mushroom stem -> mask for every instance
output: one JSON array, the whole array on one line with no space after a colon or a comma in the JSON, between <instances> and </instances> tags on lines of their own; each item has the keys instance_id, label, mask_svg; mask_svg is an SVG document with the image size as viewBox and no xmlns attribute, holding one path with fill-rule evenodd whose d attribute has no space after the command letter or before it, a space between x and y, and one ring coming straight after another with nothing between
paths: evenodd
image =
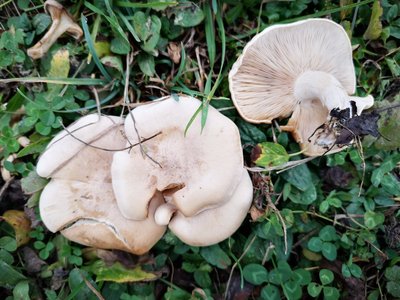
<instances>
[{"instance_id":1,"label":"mushroom stem","mask_svg":"<svg viewBox=\"0 0 400 300\"><path fill-rule=\"evenodd\" d=\"M157 225L168 225L173 215L177 210L177 208L173 205L167 203L158 207L156 210L154 218Z\"/></svg>"},{"instance_id":2,"label":"mushroom stem","mask_svg":"<svg viewBox=\"0 0 400 300\"><path fill-rule=\"evenodd\" d=\"M298 102L301 103L307 101L320 100L323 105L330 111L333 109L338 108L342 110L350 107L350 115L352 115L351 109L350 99L346 91L337 79L332 75L328 73L319 71L306 71L299 76L296 81L294 87L294 95Z\"/></svg>"}]
</instances>

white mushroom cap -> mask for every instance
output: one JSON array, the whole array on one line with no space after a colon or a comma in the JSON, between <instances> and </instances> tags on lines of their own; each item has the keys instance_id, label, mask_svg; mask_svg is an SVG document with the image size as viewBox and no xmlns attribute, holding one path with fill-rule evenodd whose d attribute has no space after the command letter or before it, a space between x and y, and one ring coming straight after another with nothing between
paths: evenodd
<instances>
[{"instance_id":1,"label":"white mushroom cap","mask_svg":"<svg viewBox=\"0 0 400 300\"><path fill-rule=\"evenodd\" d=\"M141 152L140 147L135 147L129 151L119 152L114 155L112 166L112 178L113 186L119 208L125 217L137 220L145 218L148 213L148 203L156 191L161 191L165 198L166 202L174 206L185 216L192 216L206 209L218 206L230 199L241 177L243 165L242 151L238 129L234 123L210 106L208 110L207 122L202 132L200 113L191 125L185 136L184 131L187 124L201 104L199 100L189 97L180 97L178 102L171 97L164 100L136 108L126 119L125 128L126 135L132 144L139 142L137 131L142 138L147 138L160 132L161 134L141 144L146 155ZM135 128L132 116L135 120Z\"/></svg>"},{"instance_id":2,"label":"white mushroom cap","mask_svg":"<svg viewBox=\"0 0 400 300\"><path fill-rule=\"evenodd\" d=\"M80 39L83 34L83 32L79 25L75 23L72 17L68 12L61 4L54 0L47 0L44 4L44 8L51 16L52 20L52 24L50 28L40 41L32 47L27 50L28 55L33 59L37 59L42 57L46 53L58 38L64 33L68 33L76 39Z\"/></svg>"},{"instance_id":3,"label":"white mushroom cap","mask_svg":"<svg viewBox=\"0 0 400 300\"><path fill-rule=\"evenodd\" d=\"M218 207L205 210L191 217L185 217L181 212L177 211L170 221L169 226L170 230L180 239L187 244L194 246L207 246L221 242L233 234L239 227L248 213L253 197L253 188L251 179L246 170L243 170L241 180L236 189L231 199ZM158 215L162 206L157 209L155 217L157 222Z\"/></svg>"},{"instance_id":4,"label":"white mushroom cap","mask_svg":"<svg viewBox=\"0 0 400 300\"><path fill-rule=\"evenodd\" d=\"M39 160L37 171L39 175L52 178L50 182L43 190L40 200L40 211L43 222L53 232L59 231L68 238L79 243L100 248L120 249L137 254L141 254L149 250L161 237L166 230L166 226L159 226L154 221L154 213L156 208L164 202L161 194L155 194L150 202L148 218L141 221L134 221L125 219L118 209L112 188L110 171L113 152L99 149L122 149L127 142L121 131L123 122L122 118L106 116L89 115L80 119L55 137Z\"/></svg>"},{"instance_id":5,"label":"white mushroom cap","mask_svg":"<svg viewBox=\"0 0 400 300\"><path fill-rule=\"evenodd\" d=\"M326 19L310 19L286 25L278 25L270 26L251 40L244 49L242 54L234 65L229 75L229 80L232 99L240 114L245 120L255 123L270 123L273 119L289 117L292 112L296 112L296 122L289 122L290 129L295 123L300 136L305 132L309 132L310 124L304 124L303 119L315 126L311 132L327 121L330 111L334 108L344 109L351 107L349 95L355 93L355 73L352 58L352 49L350 41L346 33L342 27L334 22ZM308 137L302 136L302 146L309 148L319 148L317 152L321 154L327 151L318 145L308 145ZM314 151L310 151L308 155L320 155ZM358 100L364 100L354 98L358 107ZM308 128L298 128L304 125ZM323 122L318 124L316 119Z\"/></svg>"}]
</instances>

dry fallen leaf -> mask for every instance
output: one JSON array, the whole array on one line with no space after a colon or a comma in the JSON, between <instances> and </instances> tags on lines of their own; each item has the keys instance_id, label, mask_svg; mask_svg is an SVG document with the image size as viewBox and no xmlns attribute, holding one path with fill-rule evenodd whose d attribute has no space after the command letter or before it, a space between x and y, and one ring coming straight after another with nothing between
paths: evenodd
<instances>
[{"instance_id":1,"label":"dry fallen leaf","mask_svg":"<svg viewBox=\"0 0 400 300\"><path fill-rule=\"evenodd\" d=\"M5 212L1 218L11 225L15 231L15 236L17 244L17 248L18 247L25 244L29 242L30 239L29 234L30 230L31 232L31 225L29 220L25 214L24 211L13 210L9 210Z\"/></svg>"},{"instance_id":2,"label":"dry fallen leaf","mask_svg":"<svg viewBox=\"0 0 400 300\"><path fill-rule=\"evenodd\" d=\"M170 58L175 64L179 64L181 57L181 47L178 43L170 42L168 45L168 54Z\"/></svg>"}]
</instances>

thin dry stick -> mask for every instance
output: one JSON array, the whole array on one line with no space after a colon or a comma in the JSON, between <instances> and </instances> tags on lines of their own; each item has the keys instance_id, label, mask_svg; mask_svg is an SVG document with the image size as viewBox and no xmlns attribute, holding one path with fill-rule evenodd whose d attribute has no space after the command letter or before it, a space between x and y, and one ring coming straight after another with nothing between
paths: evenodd
<instances>
[{"instance_id":1,"label":"thin dry stick","mask_svg":"<svg viewBox=\"0 0 400 300\"><path fill-rule=\"evenodd\" d=\"M229 287L231 279L232 279L233 273L234 270L244 256L249 250L252 245L255 241L257 237L256 234L251 240L250 242L244 251L232 267L231 270L227 283L226 289L224 295L224 299L228 298L227 297Z\"/></svg>"},{"instance_id":2,"label":"thin dry stick","mask_svg":"<svg viewBox=\"0 0 400 300\"><path fill-rule=\"evenodd\" d=\"M271 243L270 244L266 250L266 251L263 258L262 263L263 266L266 262L269 254L271 250L273 250L275 247L275 245Z\"/></svg>"},{"instance_id":3,"label":"thin dry stick","mask_svg":"<svg viewBox=\"0 0 400 300\"><path fill-rule=\"evenodd\" d=\"M246 167L247 170L251 172L267 172L271 171L280 170L280 171L276 173L281 173L289 169L308 162L318 157L309 157L307 158L299 160L291 161L290 161L284 164L277 166L267 168L255 167Z\"/></svg>"},{"instance_id":4,"label":"thin dry stick","mask_svg":"<svg viewBox=\"0 0 400 300\"><path fill-rule=\"evenodd\" d=\"M360 137L357 137L356 141L358 152L362 160L362 171L363 169L362 177L360 185L360 189L358 195L360 197L365 178L366 166L365 160L362 143L361 142Z\"/></svg>"},{"instance_id":5,"label":"thin dry stick","mask_svg":"<svg viewBox=\"0 0 400 300\"><path fill-rule=\"evenodd\" d=\"M8 180L6 180L4 184L0 190L0 202L2 199L3 195L8 188L11 183L14 179L14 177L9 178Z\"/></svg>"},{"instance_id":6,"label":"thin dry stick","mask_svg":"<svg viewBox=\"0 0 400 300\"><path fill-rule=\"evenodd\" d=\"M101 295L99 291L97 291L95 287L81 274L81 276L87 286L96 296L99 300L105 300L105 298Z\"/></svg>"},{"instance_id":7,"label":"thin dry stick","mask_svg":"<svg viewBox=\"0 0 400 300\"><path fill-rule=\"evenodd\" d=\"M270 198L271 197L266 197L268 202L268 206L270 206L277 215L279 219L282 224L284 235L285 254L286 255L288 251L287 233L287 228L283 218L276 206L273 203Z\"/></svg>"},{"instance_id":8,"label":"thin dry stick","mask_svg":"<svg viewBox=\"0 0 400 300\"><path fill-rule=\"evenodd\" d=\"M98 116L98 120L100 120L101 116L101 108L100 101L97 91L94 87L91 87L91 90L94 95L96 103L97 110Z\"/></svg>"}]
</instances>

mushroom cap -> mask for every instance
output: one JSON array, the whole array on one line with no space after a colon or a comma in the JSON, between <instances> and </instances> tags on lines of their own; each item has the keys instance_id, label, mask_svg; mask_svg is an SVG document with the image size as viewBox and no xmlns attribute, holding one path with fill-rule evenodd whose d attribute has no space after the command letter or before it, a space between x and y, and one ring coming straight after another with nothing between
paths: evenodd
<instances>
[{"instance_id":1,"label":"mushroom cap","mask_svg":"<svg viewBox=\"0 0 400 300\"><path fill-rule=\"evenodd\" d=\"M112 182L119 208L125 217L138 220L146 218L148 203L156 191L161 191L167 203L174 205L183 215L188 216L194 215L205 209L218 206L230 199L241 177L243 165L243 158L239 132L235 124L212 107L208 108L207 121L202 131L200 113L195 119L185 135L184 131L189 121L201 104L200 100L185 96L176 101L172 97L136 108L126 117L125 126L125 132L131 144L138 143L137 131L142 138L148 138L158 133L156 137L142 143L142 149L145 153L141 153L141 147L137 146L128 151L124 151L115 153L112 165Z\"/></svg>"},{"instance_id":2,"label":"mushroom cap","mask_svg":"<svg viewBox=\"0 0 400 300\"><path fill-rule=\"evenodd\" d=\"M191 217L186 217L178 211L172 218L169 224L169 228L177 237L188 245L197 246L207 246L221 242L233 234L240 226L248 213L253 197L253 186L249 174L243 168L241 179L233 194L232 198L218 207L205 210ZM156 217L157 219L157 210Z\"/></svg>"},{"instance_id":3,"label":"mushroom cap","mask_svg":"<svg viewBox=\"0 0 400 300\"><path fill-rule=\"evenodd\" d=\"M55 137L51 142L39 160L37 170L38 174L45 177L52 177L51 181L44 189L40 198L40 211L42 219L47 228L54 232L59 231L68 238L79 243L94 247L110 249L119 249L137 254L141 254L149 250L161 237L166 230L166 226L159 226L154 221L154 210L164 202L161 194L155 194L150 202L148 218L139 222L125 219L119 211L113 192L110 171L113 151L106 151L101 149L122 149L126 143L126 138L122 135L123 119L118 117L88 115L80 119Z\"/></svg>"},{"instance_id":4,"label":"mushroom cap","mask_svg":"<svg viewBox=\"0 0 400 300\"><path fill-rule=\"evenodd\" d=\"M232 99L240 115L249 122L256 123L270 123L274 118L287 117L293 112L299 100L294 97L294 86L297 78L306 71L322 71L330 74L337 79L348 94L353 94L355 90L355 73L352 60L352 50L350 41L344 29L339 25L327 19L310 19L285 25L274 25L267 28L252 39L245 47L242 54L233 66L229 74L229 82Z\"/></svg>"}]
</instances>

